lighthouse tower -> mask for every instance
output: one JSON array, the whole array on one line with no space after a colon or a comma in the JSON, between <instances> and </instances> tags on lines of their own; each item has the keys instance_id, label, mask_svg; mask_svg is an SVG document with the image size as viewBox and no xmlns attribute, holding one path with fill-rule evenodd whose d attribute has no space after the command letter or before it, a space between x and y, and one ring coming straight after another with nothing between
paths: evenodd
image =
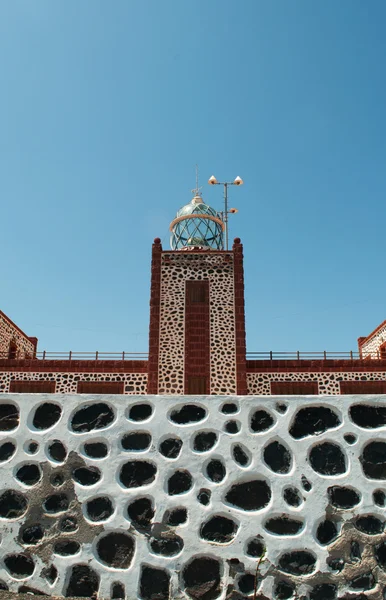
<instances>
[{"instance_id":1,"label":"lighthouse tower","mask_svg":"<svg viewBox=\"0 0 386 600\"><path fill-rule=\"evenodd\" d=\"M180 209L170 226L171 236L171 250L163 250L159 238L155 238L152 250L150 316L148 394L247 394L246 379L243 249L239 238L235 238L232 250L224 250L223 237L225 227L222 216L204 202L197 189L192 201Z\"/></svg>"}]
</instances>

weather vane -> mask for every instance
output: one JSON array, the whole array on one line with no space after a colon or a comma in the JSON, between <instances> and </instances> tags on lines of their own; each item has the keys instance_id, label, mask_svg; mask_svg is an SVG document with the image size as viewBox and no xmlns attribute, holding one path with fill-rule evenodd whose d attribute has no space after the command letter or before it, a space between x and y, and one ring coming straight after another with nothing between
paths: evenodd
<instances>
[{"instance_id":1,"label":"weather vane","mask_svg":"<svg viewBox=\"0 0 386 600\"><path fill-rule=\"evenodd\" d=\"M198 170L198 166L197 163L195 167L196 171L196 188L191 190L193 194L194 194L196 198L197 196L201 197L202 195L201 191L202 187L203 186L199 187L199 179Z\"/></svg>"}]
</instances>

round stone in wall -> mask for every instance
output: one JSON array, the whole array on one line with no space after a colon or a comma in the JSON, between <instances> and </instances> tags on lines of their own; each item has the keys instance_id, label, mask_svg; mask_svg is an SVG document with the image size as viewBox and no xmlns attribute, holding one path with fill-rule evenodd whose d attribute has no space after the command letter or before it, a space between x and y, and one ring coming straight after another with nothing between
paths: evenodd
<instances>
[{"instance_id":1,"label":"round stone in wall","mask_svg":"<svg viewBox=\"0 0 386 600\"><path fill-rule=\"evenodd\" d=\"M28 501L26 497L21 492L14 490L10 489L3 491L0 495L0 517L6 519L17 519L24 515L28 508Z\"/></svg>"},{"instance_id":2,"label":"round stone in wall","mask_svg":"<svg viewBox=\"0 0 386 600\"><path fill-rule=\"evenodd\" d=\"M134 554L135 544L133 537L123 532L111 532L104 535L99 539L96 546L97 556L100 561L110 567L118 569L129 569Z\"/></svg>"},{"instance_id":3,"label":"round stone in wall","mask_svg":"<svg viewBox=\"0 0 386 600\"><path fill-rule=\"evenodd\" d=\"M200 536L204 539L208 541L220 544L226 544L233 540L238 530L238 526L236 522L229 518L221 515L214 515L205 522L201 527L200 532Z\"/></svg>"},{"instance_id":4,"label":"round stone in wall","mask_svg":"<svg viewBox=\"0 0 386 600\"><path fill-rule=\"evenodd\" d=\"M57 404L51 403L46 402L38 406L35 411L32 422L34 428L38 430L45 430L50 428L54 426L59 420L61 416L62 411L61 407Z\"/></svg>"},{"instance_id":5,"label":"round stone in wall","mask_svg":"<svg viewBox=\"0 0 386 600\"><path fill-rule=\"evenodd\" d=\"M256 479L232 485L225 497L226 502L244 511L252 511L259 510L267 506L271 498L271 490L267 482L263 480Z\"/></svg>"},{"instance_id":6,"label":"round stone in wall","mask_svg":"<svg viewBox=\"0 0 386 600\"><path fill-rule=\"evenodd\" d=\"M143 486L152 483L155 479L157 471L157 468L155 464L151 462L142 460L133 461L129 461L123 464L120 470L119 478L123 486L127 488L134 488Z\"/></svg>"},{"instance_id":7,"label":"round stone in wall","mask_svg":"<svg viewBox=\"0 0 386 600\"><path fill-rule=\"evenodd\" d=\"M386 442L378 440L380 441L370 441L364 448L360 460L362 467L365 476L371 479L386 480Z\"/></svg>"},{"instance_id":8,"label":"round stone in wall","mask_svg":"<svg viewBox=\"0 0 386 600\"><path fill-rule=\"evenodd\" d=\"M9 554L5 556L3 560L5 567L11 576L16 579L25 579L32 575L35 567L33 559L27 554L19 553L21 554Z\"/></svg>"},{"instance_id":9,"label":"round stone in wall","mask_svg":"<svg viewBox=\"0 0 386 600\"><path fill-rule=\"evenodd\" d=\"M180 425L187 425L192 423L196 423L202 421L206 416L206 410L202 407L198 405L192 404L186 404L179 408L174 409L170 414L170 420L174 423Z\"/></svg>"},{"instance_id":10,"label":"round stone in wall","mask_svg":"<svg viewBox=\"0 0 386 600\"><path fill-rule=\"evenodd\" d=\"M309 453L309 461L313 469L318 473L325 476L334 476L344 474L347 470L347 466L346 457L340 446L338 444L330 442L324 442L312 447Z\"/></svg>"},{"instance_id":11,"label":"round stone in wall","mask_svg":"<svg viewBox=\"0 0 386 600\"><path fill-rule=\"evenodd\" d=\"M115 416L114 410L107 403L95 403L91 404L85 405L77 410L72 417L71 422L71 428L76 433L80 433L89 432L106 428L113 423Z\"/></svg>"},{"instance_id":12,"label":"round stone in wall","mask_svg":"<svg viewBox=\"0 0 386 600\"><path fill-rule=\"evenodd\" d=\"M221 580L220 561L212 557L200 556L202 557L195 558L182 569L182 581L187 595L195 600L213 600L221 595Z\"/></svg>"},{"instance_id":13,"label":"round stone in wall","mask_svg":"<svg viewBox=\"0 0 386 600\"><path fill-rule=\"evenodd\" d=\"M4 441L0 446L0 462L4 462L8 460L13 456L16 451L16 444L10 441Z\"/></svg>"},{"instance_id":14,"label":"round stone in wall","mask_svg":"<svg viewBox=\"0 0 386 600\"><path fill-rule=\"evenodd\" d=\"M5 403L0 402L0 431L13 431L18 427L19 423L19 409L15 404Z\"/></svg>"},{"instance_id":15,"label":"round stone in wall","mask_svg":"<svg viewBox=\"0 0 386 600\"><path fill-rule=\"evenodd\" d=\"M297 550L284 553L280 556L278 566L280 570L294 576L301 576L308 575L314 572L316 563L316 559L314 555L307 551L301 550Z\"/></svg>"}]
</instances>

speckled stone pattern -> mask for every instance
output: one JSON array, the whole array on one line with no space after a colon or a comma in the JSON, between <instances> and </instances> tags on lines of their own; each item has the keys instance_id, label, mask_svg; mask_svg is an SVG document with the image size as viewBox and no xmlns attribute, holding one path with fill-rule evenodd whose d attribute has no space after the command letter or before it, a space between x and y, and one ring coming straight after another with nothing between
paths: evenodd
<instances>
[{"instance_id":1,"label":"speckled stone pattern","mask_svg":"<svg viewBox=\"0 0 386 600\"><path fill-rule=\"evenodd\" d=\"M0 373L0 393L6 393L10 391L10 381L50 381L55 382L55 392L62 394L76 394L78 382L122 382L124 386L124 394L131 395L146 394L147 386L147 373L110 373L106 374L102 373L83 373L38 372L6 371Z\"/></svg>"},{"instance_id":2,"label":"speckled stone pattern","mask_svg":"<svg viewBox=\"0 0 386 600\"><path fill-rule=\"evenodd\" d=\"M6 319L0 314L0 356L3 358L7 357L11 341L15 343L17 348L16 353L16 358L24 358L27 356L32 356L35 349L33 343L28 339L15 327Z\"/></svg>"},{"instance_id":3,"label":"speckled stone pattern","mask_svg":"<svg viewBox=\"0 0 386 600\"><path fill-rule=\"evenodd\" d=\"M162 255L161 276L160 333L158 390L160 394L182 394L184 390L184 369L185 351L184 340L185 308L185 282L191 280L200 281L209 280L210 314L210 394L229 394L236 393L236 365L233 256L232 252L218 254L190 253L163 253Z\"/></svg>"},{"instance_id":4,"label":"speckled stone pattern","mask_svg":"<svg viewBox=\"0 0 386 600\"><path fill-rule=\"evenodd\" d=\"M178 597L205 600L232 598L332 600L336 598L365 598L381 600L386 594L386 541L385 536L386 478L386 396L209 396L131 396L117 395L3 394L0 401L0 589L56 595L159 600Z\"/></svg>"},{"instance_id":5,"label":"speckled stone pattern","mask_svg":"<svg viewBox=\"0 0 386 600\"><path fill-rule=\"evenodd\" d=\"M363 358L369 357L378 358L378 353L381 346L383 346L386 340L386 325L385 325L379 329L361 348Z\"/></svg>"},{"instance_id":6,"label":"speckled stone pattern","mask_svg":"<svg viewBox=\"0 0 386 600\"><path fill-rule=\"evenodd\" d=\"M340 388L340 382L345 381L386 381L386 372L377 371L371 372L345 372L337 371L336 373L330 372L318 372L312 373L308 372L284 373L247 373L247 381L248 393L252 395L271 395L271 382L316 382L318 385L318 393L322 395L326 394L335 395L339 395L341 391Z\"/></svg>"}]
</instances>

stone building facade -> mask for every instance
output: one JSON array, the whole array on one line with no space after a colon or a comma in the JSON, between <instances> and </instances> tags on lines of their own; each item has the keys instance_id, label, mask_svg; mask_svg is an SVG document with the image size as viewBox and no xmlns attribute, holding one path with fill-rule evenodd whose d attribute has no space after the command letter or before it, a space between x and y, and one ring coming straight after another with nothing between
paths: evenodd
<instances>
[{"instance_id":1,"label":"stone building facade","mask_svg":"<svg viewBox=\"0 0 386 600\"><path fill-rule=\"evenodd\" d=\"M37 352L37 339L25 335L4 313L0 312L0 393L111 393L131 395L158 394L176 395L189 394L210 395L341 394L362 393L379 394L386 393L386 320L367 337L358 339L359 351L342 357L331 357L327 352L316 355L279 356L274 353L249 355L246 351L244 292L243 246L237 237L231 249L225 249L222 238L224 225L216 212L205 204L197 194L191 202L180 210L171 225L172 249L163 250L159 237L155 239L152 248L150 306L149 355L136 360L123 354L111 360L96 354L92 359L71 352L65 359Z\"/></svg>"},{"instance_id":2,"label":"stone building facade","mask_svg":"<svg viewBox=\"0 0 386 600\"><path fill-rule=\"evenodd\" d=\"M149 356L69 354L65 357L37 351L37 338L30 338L0 312L0 591L57 596L132 600L384 600L386 596L386 359L384 352L386 321L366 338L359 338L359 352L348 356L247 354L245 340L243 248L238 237L230 250L223 245L223 222L197 195L190 204L181 209L172 224L172 250L164 250L156 237L152 248L149 343Z\"/></svg>"}]
</instances>

